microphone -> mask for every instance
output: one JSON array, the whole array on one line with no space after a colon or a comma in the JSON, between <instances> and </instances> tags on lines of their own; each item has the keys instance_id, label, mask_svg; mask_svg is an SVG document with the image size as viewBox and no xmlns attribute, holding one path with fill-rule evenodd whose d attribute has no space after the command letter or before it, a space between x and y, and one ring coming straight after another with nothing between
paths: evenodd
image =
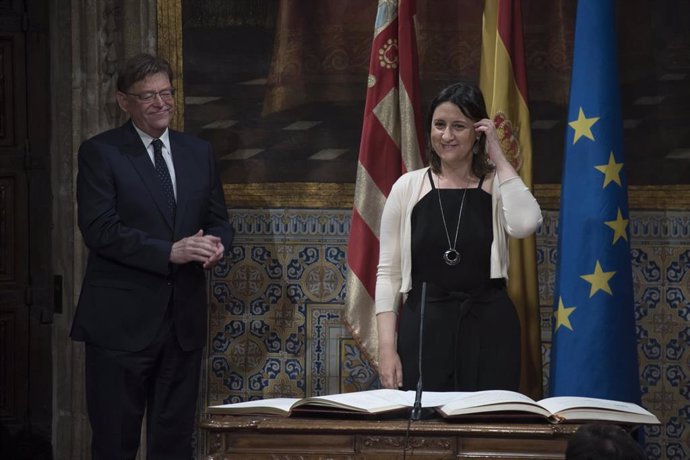
<instances>
[{"instance_id":1,"label":"microphone","mask_svg":"<svg viewBox=\"0 0 690 460\"><path fill-rule=\"evenodd\" d=\"M427 284L425 280L422 284L422 289L420 311L419 341L418 356L418 371L419 375L417 384L414 404L411 412L410 419L416 421L421 419L422 408L421 403L423 387L422 370L423 333L424 327L424 317L426 298L426 290Z\"/></svg>"}]
</instances>

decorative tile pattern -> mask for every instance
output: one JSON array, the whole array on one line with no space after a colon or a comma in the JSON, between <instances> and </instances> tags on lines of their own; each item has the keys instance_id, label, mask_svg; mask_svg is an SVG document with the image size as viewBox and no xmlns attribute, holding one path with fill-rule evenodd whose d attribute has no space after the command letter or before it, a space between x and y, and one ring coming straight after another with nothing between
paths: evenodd
<instances>
[{"instance_id":1,"label":"decorative tile pattern","mask_svg":"<svg viewBox=\"0 0 690 460\"><path fill-rule=\"evenodd\" d=\"M690 218L686 212L658 212L646 214L646 219L633 219L631 229L633 241L633 271L636 299L636 314L641 385L643 404L660 417L663 425L645 429L647 438L647 453L654 458L683 459L690 458L690 357L688 350L690 344Z\"/></svg>"},{"instance_id":2,"label":"decorative tile pattern","mask_svg":"<svg viewBox=\"0 0 690 460\"><path fill-rule=\"evenodd\" d=\"M213 270L209 279L210 304L208 362L202 384L205 404L209 404L279 396L298 397L378 388L376 372L362 356L342 323L346 269L345 257L351 210L293 209L287 210L231 210L232 221L237 233L231 255ZM690 459L690 356L686 350L690 347L690 218L685 212L631 212L631 236L642 403L662 420L662 426L644 428L647 455L653 459ZM551 344L552 308L556 264L558 212L544 211L544 223L537 236L537 247L544 386L547 395Z\"/></svg>"},{"instance_id":3,"label":"decorative tile pattern","mask_svg":"<svg viewBox=\"0 0 690 460\"><path fill-rule=\"evenodd\" d=\"M283 396L298 397L339 392L339 341L345 332L340 320L345 290L345 249L349 227L350 211L327 211L319 210L297 211L251 211L233 210L232 214L237 236L230 256L215 268L210 278L210 305L207 392L208 404Z\"/></svg>"}]
</instances>

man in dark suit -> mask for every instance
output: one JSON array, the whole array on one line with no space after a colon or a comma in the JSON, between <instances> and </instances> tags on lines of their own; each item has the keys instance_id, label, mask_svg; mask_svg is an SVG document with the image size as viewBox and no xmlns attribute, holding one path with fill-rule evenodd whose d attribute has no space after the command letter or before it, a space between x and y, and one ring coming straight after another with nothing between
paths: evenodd
<instances>
[{"instance_id":1,"label":"man in dark suit","mask_svg":"<svg viewBox=\"0 0 690 460\"><path fill-rule=\"evenodd\" d=\"M118 78L116 98L120 108L131 117L123 126L100 134L84 142L79 149L77 187L78 223L89 253L82 289L71 333L72 339L86 342L85 354L87 407L92 430L92 459L134 459L138 450L143 414L147 414L147 460L190 459L202 350L206 342L207 306L205 271L218 263L229 248L233 237L212 148L207 142L168 128L174 109L174 92L171 66L161 58L143 54L130 59Z\"/></svg>"}]
</instances>

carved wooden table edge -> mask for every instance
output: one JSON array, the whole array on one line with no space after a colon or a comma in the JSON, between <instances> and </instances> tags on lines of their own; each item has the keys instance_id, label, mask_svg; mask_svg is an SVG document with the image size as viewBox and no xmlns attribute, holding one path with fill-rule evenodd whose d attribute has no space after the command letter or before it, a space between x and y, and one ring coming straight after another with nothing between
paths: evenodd
<instances>
[{"instance_id":1,"label":"carved wooden table edge","mask_svg":"<svg viewBox=\"0 0 690 460\"><path fill-rule=\"evenodd\" d=\"M259 432L297 432L306 433L310 432L329 433L368 433L374 432L393 434L404 434L408 427L408 419L340 419L309 417L258 416L208 414L200 423L200 428L211 432L247 430ZM421 434L468 435L477 436L496 437L508 434L512 437L541 438L559 438L572 435L581 425L577 424L560 424L525 422L514 422L510 423L502 421L486 422L470 422L440 419L413 421L410 425L410 434Z\"/></svg>"}]
</instances>

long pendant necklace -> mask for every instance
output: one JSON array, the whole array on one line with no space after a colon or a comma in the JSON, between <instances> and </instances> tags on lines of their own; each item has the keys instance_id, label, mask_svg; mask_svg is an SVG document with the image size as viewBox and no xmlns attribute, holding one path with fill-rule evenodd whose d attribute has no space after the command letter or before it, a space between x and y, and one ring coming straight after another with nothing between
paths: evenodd
<instances>
[{"instance_id":1,"label":"long pendant necklace","mask_svg":"<svg viewBox=\"0 0 690 460\"><path fill-rule=\"evenodd\" d=\"M437 194L444 228L447 238L449 249L443 253L443 259L448 266L453 266L459 263L461 259L461 255L456 248L459 231L460 222L463 210L466 192L467 192L467 188L464 189L459 212L455 236L452 246L451 245L450 237L441 200L440 188L440 180L437 189Z\"/></svg>"}]
</instances>

